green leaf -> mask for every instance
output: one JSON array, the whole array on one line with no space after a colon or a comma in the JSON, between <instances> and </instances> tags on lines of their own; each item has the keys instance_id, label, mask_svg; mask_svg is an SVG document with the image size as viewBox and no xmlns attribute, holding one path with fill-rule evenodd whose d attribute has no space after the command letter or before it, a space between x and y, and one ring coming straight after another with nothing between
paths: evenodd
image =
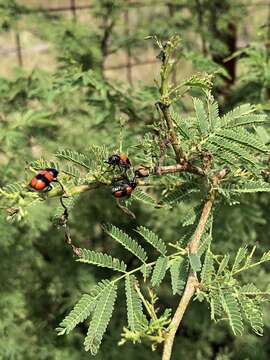
<instances>
[{"instance_id":1,"label":"green leaf","mask_svg":"<svg viewBox=\"0 0 270 360\"><path fill-rule=\"evenodd\" d=\"M234 142L227 139L223 139L221 140L219 136L216 136L212 138L209 138L209 141L218 147L220 152L224 149L228 152L230 152L234 155L241 159L245 160L254 165L256 164L255 158L253 158L250 154L245 148L238 144ZM221 154L217 154L218 157Z\"/></svg>"},{"instance_id":2,"label":"green leaf","mask_svg":"<svg viewBox=\"0 0 270 360\"><path fill-rule=\"evenodd\" d=\"M232 267L232 273L236 272L240 268L241 264L246 257L247 255L247 248L240 247L238 250L238 251L235 258L234 263Z\"/></svg>"},{"instance_id":3,"label":"green leaf","mask_svg":"<svg viewBox=\"0 0 270 360\"><path fill-rule=\"evenodd\" d=\"M239 297L239 302L244 313L246 318L250 324L254 332L258 335L262 336L263 334L263 315L261 307L256 300L250 298L242 293L240 293L238 299Z\"/></svg>"},{"instance_id":4,"label":"green leaf","mask_svg":"<svg viewBox=\"0 0 270 360\"><path fill-rule=\"evenodd\" d=\"M231 111L227 113L223 116L221 118L221 125L226 127L228 125L233 123L239 119L252 113L257 109L253 106L249 104L243 104L235 108Z\"/></svg>"},{"instance_id":5,"label":"green leaf","mask_svg":"<svg viewBox=\"0 0 270 360\"><path fill-rule=\"evenodd\" d=\"M242 335L243 331L243 323L240 308L236 298L234 297L232 293L231 293L227 291L222 293L222 306L228 317L229 323L232 329L233 333L237 336Z\"/></svg>"},{"instance_id":6,"label":"green leaf","mask_svg":"<svg viewBox=\"0 0 270 360\"><path fill-rule=\"evenodd\" d=\"M210 294L210 304L211 320L217 321L217 318L220 318L222 314L223 309L220 297L220 292L218 291L211 291Z\"/></svg>"},{"instance_id":7,"label":"green leaf","mask_svg":"<svg viewBox=\"0 0 270 360\"><path fill-rule=\"evenodd\" d=\"M245 260L244 267L249 267L251 265L253 256L256 249L256 245L254 245L250 252L246 257Z\"/></svg>"},{"instance_id":8,"label":"green leaf","mask_svg":"<svg viewBox=\"0 0 270 360\"><path fill-rule=\"evenodd\" d=\"M75 166L71 165L67 164L69 165L66 165L64 170L61 171L64 172L66 174L75 178L79 178L80 176L80 172Z\"/></svg>"},{"instance_id":9,"label":"green leaf","mask_svg":"<svg viewBox=\"0 0 270 360\"><path fill-rule=\"evenodd\" d=\"M115 240L125 247L126 249L132 253L139 259L144 263L147 259L147 255L145 251L135 240L130 237L124 232L118 228L112 225L110 229L111 230L107 230L108 234Z\"/></svg>"},{"instance_id":10,"label":"green leaf","mask_svg":"<svg viewBox=\"0 0 270 360\"><path fill-rule=\"evenodd\" d=\"M244 116L239 118L233 119L226 124L225 127L228 128L232 128L240 126L253 125L262 124L267 123L267 116L262 114L256 115L252 114L254 115Z\"/></svg>"},{"instance_id":11,"label":"green leaf","mask_svg":"<svg viewBox=\"0 0 270 360\"><path fill-rule=\"evenodd\" d=\"M169 205L175 204L181 202L187 197L189 197L192 193L197 192L201 191L200 190L195 188L193 183L189 182L190 183L185 183L181 186L177 188L173 191L168 194L164 200L163 200L165 204L171 204Z\"/></svg>"},{"instance_id":12,"label":"green leaf","mask_svg":"<svg viewBox=\"0 0 270 360\"><path fill-rule=\"evenodd\" d=\"M266 252L262 255L262 256L259 262L261 263L265 262L270 261L270 250Z\"/></svg>"},{"instance_id":13,"label":"green leaf","mask_svg":"<svg viewBox=\"0 0 270 360\"><path fill-rule=\"evenodd\" d=\"M177 129L181 136L186 139L190 139L191 138L191 134L186 119L181 118L179 114L172 109L171 113L175 124L176 124Z\"/></svg>"},{"instance_id":14,"label":"green leaf","mask_svg":"<svg viewBox=\"0 0 270 360\"><path fill-rule=\"evenodd\" d=\"M188 209L182 222L182 226L186 226L193 225L198 217L199 207L195 207L195 208Z\"/></svg>"},{"instance_id":15,"label":"green leaf","mask_svg":"<svg viewBox=\"0 0 270 360\"><path fill-rule=\"evenodd\" d=\"M139 189L137 189L132 193L132 197L137 200L142 202L148 205L155 206L157 205L157 203L155 199L147 193Z\"/></svg>"},{"instance_id":16,"label":"green leaf","mask_svg":"<svg viewBox=\"0 0 270 360\"><path fill-rule=\"evenodd\" d=\"M208 248L212 241L212 234L210 233L206 233L206 235L204 231L203 237L202 235L201 243L197 252L197 254L200 258L203 254ZM205 230L206 232L206 229Z\"/></svg>"},{"instance_id":17,"label":"green leaf","mask_svg":"<svg viewBox=\"0 0 270 360\"><path fill-rule=\"evenodd\" d=\"M104 164L104 159L108 159L109 155L109 153L107 147L104 145L98 146L100 145L91 144L89 148L88 153L89 158L93 159L99 163L102 164Z\"/></svg>"},{"instance_id":18,"label":"green leaf","mask_svg":"<svg viewBox=\"0 0 270 360\"><path fill-rule=\"evenodd\" d=\"M234 263L234 267L231 272L233 275L242 271L244 271L259 265L265 262L270 261L270 251L264 253L260 259L259 261L253 263L251 262L253 253L255 248L254 246L251 252L248 256L245 256L245 262L242 266L235 266L235 264ZM236 257L237 258L238 256L238 252ZM241 250L240 248L239 250Z\"/></svg>"},{"instance_id":19,"label":"green leaf","mask_svg":"<svg viewBox=\"0 0 270 360\"><path fill-rule=\"evenodd\" d=\"M201 214L203 202L198 204L194 205L185 212L185 216L182 222L182 226L187 226L192 225L197 223L199 219Z\"/></svg>"},{"instance_id":20,"label":"green leaf","mask_svg":"<svg viewBox=\"0 0 270 360\"><path fill-rule=\"evenodd\" d=\"M182 292L185 286L187 274L187 269L184 258L180 257L181 258L174 259L170 266L171 282L172 289L173 295L177 294L181 295Z\"/></svg>"},{"instance_id":21,"label":"green leaf","mask_svg":"<svg viewBox=\"0 0 270 360\"><path fill-rule=\"evenodd\" d=\"M77 261L90 264L96 265L96 266L109 268L114 270L122 272L126 272L126 267L127 267L125 263L116 258L114 258L109 255L94 251L86 249L80 249L80 256L77 260Z\"/></svg>"},{"instance_id":22,"label":"green leaf","mask_svg":"<svg viewBox=\"0 0 270 360\"><path fill-rule=\"evenodd\" d=\"M266 127L260 126L256 126L255 130L257 135L264 144L268 144L270 141L270 137L269 132L268 132Z\"/></svg>"},{"instance_id":23,"label":"green leaf","mask_svg":"<svg viewBox=\"0 0 270 360\"><path fill-rule=\"evenodd\" d=\"M167 251L166 245L165 244L162 239L161 239L153 232L146 228L142 226L140 226L136 231L150 244L159 252L163 255L165 256Z\"/></svg>"},{"instance_id":24,"label":"green leaf","mask_svg":"<svg viewBox=\"0 0 270 360\"><path fill-rule=\"evenodd\" d=\"M213 101L208 105L209 119L211 129L213 129L217 127L220 124L219 109L218 103L215 101Z\"/></svg>"},{"instance_id":25,"label":"green leaf","mask_svg":"<svg viewBox=\"0 0 270 360\"><path fill-rule=\"evenodd\" d=\"M90 351L92 355L96 355L100 346L103 337L113 312L115 302L116 298L117 292L116 293L117 288L115 284L109 283L102 291L100 294L94 313L84 342L85 350Z\"/></svg>"},{"instance_id":26,"label":"green leaf","mask_svg":"<svg viewBox=\"0 0 270 360\"><path fill-rule=\"evenodd\" d=\"M161 256L157 259L155 266L154 267L154 268L151 280L152 285L155 286L159 286L164 278L166 273L168 260L167 257Z\"/></svg>"},{"instance_id":27,"label":"green leaf","mask_svg":"<svg viewBox=\"0 0 270 360\"><path fill-rule=\"evenodd\" d=\"M187 140L191 138L191 132L189 128L187 123L186 123L184 119L181 122L177 123L177 128L179 135L185 139L187 139Z\"/></svg>"},{"instance_id":28,"label":"green leaf","mask_svg":"<svg viewBox=\"0 0 270 360\"><path fill-rule=\"evenodd\" d=\"M152 270L152 266L149 266L149 264L143 264L140 269L141 274L142 273L144 281L146 281L146 279L150 277Z\"/></svg>"},{"instance_id":29,"label":"green leaf","mask_svg":"<svg viewBox=\"0 0 270 360\"><path fill-rule=\"evenodd\" d=\"M207 284L211 284L212 278L214 274L214 273L213 255L210 250L208 250L205 257L204 262L202 269L201 276L201 280L203 284L203 285L207 286Z\"/></svg>"},{"instance_id":30,"label":"green leaf","mask_svg":"<svg viewBox=\"0 0 270 360\"><path fill-rule=\"evenodd\" d=\"M256 295L258 295L262 293L262 291L256 287L253 283L248 283L250 284L243 285L239 291L242 294L251 296Z\"/></svg>"},{"instance_id":31,"label":"green leaf","mask_svg":"<svg viewBox=\"0 0 270 360\"><path fill-rule=\"evenodd\" d=\"M84 294L77 304L76 304L74 308L63 320L60 324L59 326L61 326L57 329L59 335L68 334L76 327L76 325L84 321L91 313L94 309L96 305L96 301L98 297L98 295L94 297L87 294Z\"/></svg>"},{"instance_id":32,"label":"green leaf","mask_svg":"<svg viewBox=\"0 0 270 360\"><path fill-rule=\"evenodd\" d=\"M193 98L193 101L197 119L198 127L200 134L203 135L207 134L209 127L207 115L206 111L205 111L203 102L199 99L197 98Z\"/></svg>"},{"instance_id":33,"label":"green leaf","mask_svg":"<svg viewBox=\"0 0 270 360\"><path fill-rule=\"evenodd\" d=\"M40 159L30 162L29 167L34 168L32 169L38 170L47 168L51 168L60 169L60 164L53 161L49 161L44 159L45 158L40 158Z\"/></svg>"},{"instance_id":34,"label":"green leaf","mask_svg":"<svg viewBox=\"0 0 270 360\"><path fill-rule=\"evenodd\" d=\"M236 193L246 193L265 192L270 192L270 187L267 183L259 181L251 181L250 179L250 181L233 186L230 187L230 191Z\"/></svg>"},{"instance_id":35,"label":"green leaf","mask_svg":"<svg viewBox=\"0 0 270 360\"><path fill-rule=\"evenodd\" d=\"M135 285L137 281L135 276L131 275L130 276L128 275L125 280L125 287L127 306L127 310L128 322L129 328L133 331L140 331L141 329L141 319L144 317L142 303L135 288Z\"/></svg>"},{"instance_id":36,"label":"green leaf","mask_svg":"<svg viewBox=\"0 0 270 360\"><path fill-rule=\"evenodd\" d=\"M86 319L94 309L96 305L97 299L99 298L101 291L108 286L109 283L108 280L102 280L91 290L90 295L84 294L77 304L76 304L74 308L63 320L60 324L58 329L59 335L68 334L71 330L75 328L75 326Z\"/></svg>"},{"instance_id":37,"label":"green leaf","mask_svg":"<svg viewBox=\"0 0 270 360\"><path fill-rule=\"evenodd\" d=\"M189 254L189 259L191 267L194 272L199 272L201 269L201 262L200 257L196 254Z\"/></svg>"},{"instance_id":38,"label":"green leaf","mask_svg":"<svg viewBox=\"0 0 270 360\"><path fill-rule=\"evenodd\" d=\"M221 262L220 263L217 273L217 275L221 275L222 273L226 268L228 264L230 257L230 255L226 254L223 258Z\"/></svg>"},{"instance_id":39,"label":"green leaf","mask_svg":"<svg viewBox=\"0 0 270 360\"><path fill-rule=\"evenodd\" d=\"M229 164L233 166L234 168L235 166L239 167L239 160L235 155L235 153L225 149L224 147L221 147L220 143L216 145L215 145L209 140L209 141L206 145L205 143L207 151L210 151L215 157L216 158L220 159L223 164Z\"/></svg>"},{"instance_id":40,"label":"green leaf","mask_svg":"<svg viewBox=\"0 0 270 360\"><path fill-rule=\"evenodd\" d=\"M3 193L3 194L12 195L16 193L20 193L23 189L22 185L19 183L12 183L7 185L2 188L0 188L0 194Z\"/></svg>"},{"instance_id":41,"label":"green leaf","mask_svg":"<svg viewBox=\"0 0 270 360\"><path fill-rule=\"evenodd\" d=\"M223 138L232 140L237 143L241 144L247 147L248 148L252 148L261 152L267 152L267 149L263 143L254 135L243 129L236 129L238 130L234 131L231 129L224 129L217 132L217 136Z\"/></svg>"},{"instance_id":42,"label":"green leaf","mask_svg":"<svg viewBox=\"0 0 270 360\"><path fill-rule=\"evenodd\" d=\"M59 150L55 155L57 158L66 160L71 161L76 164L81 166L87 169L88 170L90 170L90 165L89 160L86 155L71 150L65 149L67 150Z\"/></svg>"}]
</instances>

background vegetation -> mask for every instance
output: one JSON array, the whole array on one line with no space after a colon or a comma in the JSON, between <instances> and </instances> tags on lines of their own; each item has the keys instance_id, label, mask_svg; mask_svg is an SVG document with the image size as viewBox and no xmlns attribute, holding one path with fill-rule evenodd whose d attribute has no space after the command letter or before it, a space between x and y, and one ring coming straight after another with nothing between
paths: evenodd
<instances>
[{"instance_id":1,"label":"background vegetation","mask_svg":"<svg viewBox=\"0 0 270 360\"><path fill-rule=\"evenodd\" d=\"M106 145L112 153L122 148L136 165L150 161L151 141L143 135L160 118L154 104L160 98L154 82L159 64L149 65L154 71L152 78L140 75L140 66L133 74L133 84L126 80L121 70L112 73L105 68L131 51L131 61L144 58L159 62L156 58L160 51L146 36L156 35L164 42L172 34L179 33L183 39L180 60L172 79L176 83L199 71L214 75L213 91L222 114L238 105L249 102L268 115L270 90L270 25L268 4L251 6L243 1L188 1L152 2L152 7L137 7L137 2L128 6L126 1L91 1L92 9L80 12L75 21L60 12L41 13L37 5L23 1L3 0L0 4L1 33L5 38L13 31L24 32L50 46L50 60L35 66L18 67L12 72L3 73L0 83L1 103L0 134L0 185L2 189L8 184L26 185L34 174L32 161L42 158L59 163L63 169L62 149L84 152L91 146ZM38 201L25 208L24 199L19 199L21 207L15 220L2 208L0 221L1 239L1 296L0 300L1 322L0 358L5 359L84 359L89 358L82 345L87 331L87 323L83 323L67 336L58 337L55 329L80 297L102 279L112 277L111 271L75 262L72 253L65 243L63 229L56 226L54 219L59 212L59 200L51 198L43 202ZM137 220L132 220L116 206L109 186L82 194L75 199L70 218L71 235L78 247L112 253L132 266L133 257L120 248L102 229L101 224L111 223L130 233L139 225L149 227L167 242L176 242L183 234L182 224L196 201L181 203L169 210L133 200L132 208ZM206 303L194 302L188 309L176 338L173 359L268 359L270 354L269 303L264 306L265 331L263 338L246 329L243 336L234 337L226 322L212 323ZM257 246L258 258L269 249L269 195L265 193L248 194L234 202L222 202L213 223L214 250L219 254L236 253L240 246ZM160 359L161 348L153 353L149 344L117 346L126 322L124 288L118 293L117 306L96 359L138 359ZM266 290L270 280L270 265L266 263L257 270L243 274L243 282L256 282L259 288ZM169 277L158 290L160 309L175 308L179 300L178 296L171 296ZM176 106L184 118L193 115L193 107L190 97L182 97ZM257 127L257 134L265 144L270 143L267 127ZM166 194L160 190L147 190L159 203ZM130 10L130 29L127 33L123 12ZM257 19L252 26L244 24L245 17ZM11 195L8 199L9 204L18 204L18 197ZM1 206L5 207L6 195L2 193ZM139 3L150 6L151 0ZM184 180L179 176L172 182ZM169 180L165 187L171 186Z\"/></svg>"}]
</instances>

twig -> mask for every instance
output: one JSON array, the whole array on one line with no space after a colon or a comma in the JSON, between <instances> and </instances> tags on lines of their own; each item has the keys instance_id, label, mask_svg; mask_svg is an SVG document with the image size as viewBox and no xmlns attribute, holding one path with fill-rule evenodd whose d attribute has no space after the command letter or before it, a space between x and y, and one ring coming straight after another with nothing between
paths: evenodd
<instances>
[{"instance_id":1,"label":"twig","mask_svg":"<svg viewBox=\"0 0 270 360\"><path fill-rule=\"evenodd\" d=\"M163 165L165 157L166 148L170 142L167 138L168 137L164 136L166 125L164 121L164 118L159 105L160 104L156 103L156 108L159 114L160 120L160 127L158 135L159 146L160 150L160 154L156 167L158 168Z\"/></svg>"},{"instance_id":2,"label":"twig","mask_svg":"<svg viewBox=\"0 0 270 360\"><path fill-rule=\"evenodd\" d=\"M170 324L169 329L165 337L163 355L162 360L170 360L175 336L180 324L184 314L199 284L196 273L191 269L186 283L185 289L179 304L176 311ZM223 177L225 177L228 172L228 168L224 168L224 169L214 175L213 179L212 186L209 192L209 197L204 205L199 222L193 237L189 244L189 253L192 254L196 253L199 247L200 241L204 231L206 224L211 212L213 206L215 189Z\"/></svg>"},{"instance_id":3,"label":"twig","mask_svg":"<svg viewBox=\"0 0 270 360\"><path fill-rule=\"evenodd\" d=\"M176 158L176 162L179 164L181 163L183 158L183 154L179 144L177 136L175 131L174 124L171 114L169 109L170 105L162 102L160 101L158 104L162 112L167 125L170 137L170 141L175 153Z\"/></svg>"},{"instance_id":4,"label":"twig","mask_svg":"<svg viewBox=\"0 0 270 360\"><path fill-rule=\"evenodd\" d=\"M120 203L120 199L116 199L117 205L121 210L133 219L136 219L136 217L134 213L125 206Z\"/></svg>"},{"instance_id":5,"label":"twig","mask_svg":"<svg viewBox=\"0 0 270 360\"><path fill-rule=\"evenodd\" d=\"M146 300L141 292L141 291L137 283L135 283L134 286L136 291L142 302L148 313L152 319L157 320L157 317L155 313L151 307L149 305L148 301Z\"/></svg>"},{"instance_id":6,"label":"twig","mask_svg":"<svg viewBox=\"0 0 270 360\"><path fill-rule=\"evenodd\" d=\"M174 67L175 61L172 59L174 51L180 43L180 38L177 36L173 36L163 47L159 42L158 44L161 48L161 52L159 56L158 56L162 61L160 76L161 80L160 87L160 99L158 105L163 114L163 116L166 122L170 138L170 141L173 147L176 157L176 161L178 164L182 163L183 157L183 153L181 148L175 131L174 124L170 111L170 105L171 103L169 95L170 90L169 87L169 82L171 73Z\"/></svg>"},{"instance_id":7,"label":"twig","mask_svg":"<svg viewBox=\"0 0 270 360\"><path fill-rule=\"evenodd\" d=\"M166 166L161 166L156 168L152 170L146 167L145 168L141 167L140 169L141 173L143 168L144 173L143 177L147 177L152 175L161 176L165 174L175 173L180 172L186 172L201 176L205 176L205 172L202 168L193 165L188 162L184 162L186 163ZM106 183L100 182L96 182L88 184L75 186L73 189L69 189L69 195L71 196L77 194L83 193L87 191L99 188L105 186L110 186L113 182L121 180L123 178L118 178L120 179L115 179L111 182ZM55 188L48 193L48 198L54 198L52 197L62 196L63 192L62 188ZM138 185L144 186L144 184L139 183Z\"/></svg>"},{"instance_id":8,"label":"twig","mask_svg":"<svg viewBox=\"0 0 270 360\"><path fill-rule=\"evenodd\" d=\"M77 194L84 193L84 192L98 188L105 185L103 183L95 182L96 183L92 183L83 185L75 186L73 189L69 190L69 195L71 196ZM48 198L50 198L60 196L64 193L63 192L62 188L57 188L59 187L55 188L48 193Z\"/></svg>"},{"instance_id":9,"label":"twig","mask_svg":"<svg viewBox=\"0 0 270 360\"><path fill-rule=\"evenodd\" d=\"M81 250L73 244L70 232L70 229L68 224L68 220L69 214L67 206L64 204L63 199L63 195L61 195L60 200L60 202L64 210L64 211L60 218L61 220L61 224L64 229L65 235L65 240L68 245L71 246L73 253L77 256L81 256Z\"/></svg>"},{"instance_id":10,"label":"twig","mask_svg":"<svg viewBox=\"0 0 270 360\"><path fill-rule=\"evenodd\" d=\"M183 172L187 172L202 176L205 176L205 172L200 167L192 165L192 164L187 161L183 162L185 163L167 166L160 166L159 168L155 169L155 173L154 174L158 175L162 175L170 173Z\"/></svg>"}]
</instances>

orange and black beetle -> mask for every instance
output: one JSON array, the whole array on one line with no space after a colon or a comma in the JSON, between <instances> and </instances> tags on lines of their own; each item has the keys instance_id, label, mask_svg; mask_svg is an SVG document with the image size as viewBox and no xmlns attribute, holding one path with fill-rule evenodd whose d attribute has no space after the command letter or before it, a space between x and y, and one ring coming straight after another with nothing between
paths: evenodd
<instances>
[{"instance_id":1,"label":"orange and black beetle","mask_svg":"<svg viewBox=\"0 0 270 360\"><path fill-rule=\"evenodd\" d=\"M106 162L107 163L110 165L114 166L113 167L114 169L117 165L121 171L122 168L123 169L126 171L131 167L131 163L129 159L126 155L122 153L123 154L114 154L110 156Z\"/></svg>"},{"instance_id":2,"label":"orange and black beetle","mask_svg":"<svg viewBox=\"0 0 270 360\"><path fill-rule=\"evenodd\" d=\"M121 183L117 185L112 188L112 193L115 198L119 198L127 196L128 197L130 196L133 191L136 187L137 186L136 182L132 181L133 182L125 183Z\"/></svg>"},{"instance_id":3,"label":"orange and black beetle","mask_svg":"<svg viewBox=\"0 0 270 360\"><path fill-rule=\"evenodd\" d=\"M46 168L46 169L39 171L39 173L34 177L32 179L29 185L30 189L30 190L34 191L49 190L51 189L50 183L54 181L56 181L57 175L58 177L58 172L56 169L52 168Z\"/></svg>"}]
</instances>

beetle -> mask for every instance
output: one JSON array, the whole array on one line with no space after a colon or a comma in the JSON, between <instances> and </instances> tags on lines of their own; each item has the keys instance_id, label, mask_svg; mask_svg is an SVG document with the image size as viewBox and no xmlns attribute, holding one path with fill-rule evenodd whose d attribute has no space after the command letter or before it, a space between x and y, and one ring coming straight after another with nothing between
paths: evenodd
<instances>
[{"instance_id":1,"label":"beetle","mask_svg":"<svg viewBox=\"0 0 270 360\"><path fill-rule=\"evenodd\" d=\"M123 169L126 171L131 168L131 163L129 159L125 154L121 153L122 154L114 154L110 156L106 162L107 163L112 166L113 166L113 170L117 165L121 171L122 168Z\"/></svg>"},{"instance_id":2,"label":"beetle","mask_svg":"<svg viewBox=\"0 0 270 360\"><path fill-rule=\"evenodd\" d=\"M112 193L115 198L119 198L127 196L128 197L130 197L131 194L136 187L137 186L136 182L132 181L127 183L122 183L118 184L112 188Z\"/></svg>"},{"instance_id":3,"label":"beetle","mask_svg":"<svg viewBox=\"0 0 270 360\"><path fill-rule=\"evenodd\" d=\"M38 191L45 190L49 191L52 188L50 184L52 182L57 181L56 179L58 175L59 171L54 168L46 168L44 169L39 171L37 175L34 176L31 180L29 185L30 189L30 191Z\"/></svg>"}]
</instances>

